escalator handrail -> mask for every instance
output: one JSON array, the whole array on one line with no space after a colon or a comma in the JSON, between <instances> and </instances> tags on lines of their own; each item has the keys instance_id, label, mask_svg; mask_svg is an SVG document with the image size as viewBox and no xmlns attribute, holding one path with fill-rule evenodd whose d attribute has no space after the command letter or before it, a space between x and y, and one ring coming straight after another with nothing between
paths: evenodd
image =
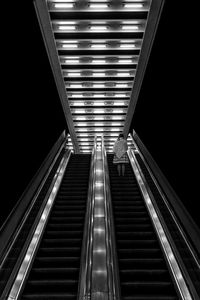
<instances>
[{"instance_id":1,"label":"escalator handrail","mask_svg":"<svg viewBox=\"0 0 200 300\"><path fill-rule=\"evenodd\" d=\"M15 300L19 299L20 295L22 291L30 270L35 257L37 253L37 250L40 244L41 239L44 233L53 204L59 189L61 183L63 178L64 172L67 166L71 155L71 151L66 151L55 174L50 187L46 194L42 205L33 224L28 237L22 248L20 255L13 269L10 277L4 290L3 295L4 297L9 293L8 299L12 299Z\"/></svg>"},{"instance_id":2,"label":"escalator handrail","mask_svg":"<svg viewBox=\"0 0 200 300\"><path fill-rule=\"evenodd\" d=\"M156 202L143 173L137 160L135 155L134 150L129 149L128 154L132 168L139 186L146 206L153 224L162 249L168 265L172 275L177 287L177 291L179 292L180 299L186 300L197 299L196 296L197 294L193 286L192 282L190 282L190 289L188 289L188 275L185 279L185 273L183 275L179 257L177 257L176 247L175 246L167 228L164 220L157 206ZM192 297L191 292L196 297Z\"/></svg>"},{"instance_id":3,"label":"escalator handrail","mask_svg":"<svg viewBox=\"0 0 200 300\"><path fill-rule=\"evenodd\" d=\"M108 247L111 258L110 257L111 263L111 270L112 274L110 274L109 278L110 286L111 284L112 297L117 300L121 299L120 281L119 274L118 262L116 246L114 223L112 204L111 197L110 182L109 177L109 173L107 160L107 156L104 144L103 142L103 151L104 155L103 156L104 174L106 186L105 187L106 202L107 208L106 210L108 214L107 218L108 228L110 239L108 242Z\"/></svg>"},{"instance_id":4,"label":"escalator handrail","mask_svg":"<svg viewBox=\"0 0 200 300\"><path fill-rule=\"evenodd\" d=\"M3 260L4 256L8 249L10 240L12 239L12 245L14 240L13 235L19 226L21 227L25 220L24 215L27 209L34 200L36 196L39 192L43 186L45 182L47 177L56 161L65 143L65 130L59 138L43 162L41 166L37 172L16 204L0 229L0 262ZM27 213L26 216L27 218Z\"/></svg>"},{"instance_id":5,"label":"escalator handrail","mask_svg":"<svg viewBox=\"0 0 200 300\"><path fill-rule=\"evenodd\" d=\"M95 208L94 198L95 188L95 161L97 153L97 142L95 141L91 160L90 175L88 193L87 209L86 213L85 222L83 244L81 258L80 280L79 283L78 300L91 299L92 295L94 291L93 284L97 283L96 279L92 277L93 271L93 238L94 228L95 228L93 215L95 212L94 208ZM108 182L108 175L106 163L105 149L103 145L103 137L101 143L103 174L104 187L103 186L105 219L105 240L106 258L107 280L107 291L105 290L99 291L102 295L108 293L106 297L110 300L120 300L119 283L119 276L117 272L117 262L115 254L117 250L114 248L115 242L113 238L114 234L114 229L113 223L108 221L108 217L111 218L110 203L111 199L110 198Z\"/></svg>"},{"instance_id":6,"label":"escalator handrail","mask_svg":"<svg viewBox=\"0 0 200 300\"><path fill-rule=\"evenodd\" d=\"M91 219L92 207L92 203L94 184L93 185L94 175L94 158L95 154L94 152L94 148L93 148L91 157L90 172L88 191L87 205L85 218L84 229L83 240L82 245L81 256L80 267L79 280L78 295L77 299L82 300L84 299L85 295L88 295L90 290L91 267L91 264L89 260L90 258L91 245L90 234L92 226Z\"/></svg>"},{"instance_id":7,"label":"escalator handrail","mask_svg":"<svg viewBox=\"0 0 200 300\"><path fill-rule=\"evenodd\" d=\"M200 258L200 230L183 204L175 192L162 172L145 146L135 131L133 131L133 136L131 135L132 140L144 163L149 170L150 168L150 175L152 173L156 180L152 179L157 186L157 182L161 188L164 192L166 196L176 215L181 222L184 227L185 233L187 233L187 237L191 240L197 253ZM178 222L175 220L176 224ZM148 162L148 166L147 163L145 163Z\"/></svg>"}]
</instances>

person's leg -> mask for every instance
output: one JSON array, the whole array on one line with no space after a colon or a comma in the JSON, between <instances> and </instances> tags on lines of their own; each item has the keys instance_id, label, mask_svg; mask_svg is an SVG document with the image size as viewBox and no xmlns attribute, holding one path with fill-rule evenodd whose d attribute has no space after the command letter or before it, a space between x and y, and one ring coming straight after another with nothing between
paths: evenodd
<instances>
[{"instance_id":1,"label":"person's leg","mask_svg":"<svg viewBox=\"0 0 200 300\"><path fill-rule=\"evenodd\" d=\"M125 164L122 164L122 176L126 175L125 174Z\"/></svg>"},{"instance_id":2,"label":"person's leg","mask_svg":"<svg viewBox=\"0 0 200 300\"><path fill-rule=\"evenodd\" d=\"M119 164L117 164L118 175L120 176L121 174L121 165Z\"/></svg>"}]
</instances>

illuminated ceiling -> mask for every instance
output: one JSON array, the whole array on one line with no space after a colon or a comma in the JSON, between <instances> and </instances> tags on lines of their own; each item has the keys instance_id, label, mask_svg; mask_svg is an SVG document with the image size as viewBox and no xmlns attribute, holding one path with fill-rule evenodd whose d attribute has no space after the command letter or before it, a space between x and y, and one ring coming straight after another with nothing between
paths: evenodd
<instances>
[{"instance_id":1,"label":"illuminated ceiling","mask_svg":"<svg viewBox=\"0 0 200 300\"><path fill-rule=\"evenodd\" d=\"M107 150L111 149L114 141L120 132L128 133L137 101L144 74L164 0L109 0L92 0L88 1L82 0L35 0L35 7L52 69L69 130L70 136L76 152L92 151L94 136L99 133L104 135Z\"/></svg>"}]
</instances>

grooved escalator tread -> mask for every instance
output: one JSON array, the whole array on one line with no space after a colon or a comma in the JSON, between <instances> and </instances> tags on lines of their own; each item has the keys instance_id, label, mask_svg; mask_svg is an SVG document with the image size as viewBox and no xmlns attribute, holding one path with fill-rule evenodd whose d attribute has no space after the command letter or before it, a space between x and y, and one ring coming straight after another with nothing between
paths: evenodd
<instances>
[{"instance_id":1,"label":"grooved escalator tread","mask_svg":"<svg viewBox=\"0 0 200 300\"><path fill-rule=\"evenodd\" d=\"M148 212L135 177L130 165L126 164L125 176L118 176L117 171L117 167L112 163L113 155L107 154L109 170L113 213L117 251L122 300L179 300L165 260L156 234Z\"/></svg>"},{"instance_id":2,"label":"grooved escalator tread","mask_svg":"<svg viewBox=\"0 0 200 300\"><path fill-rule=\"evenodd\" d=\"M60 186L54 205L50 214L46 228L39 247L23 292L20 299L55 300L59 300L64 299L73 300L77 299L81 253L84 225L86 209L89 177L91 155L75 155L71 156Z\"/></svg>"}]
</instances>

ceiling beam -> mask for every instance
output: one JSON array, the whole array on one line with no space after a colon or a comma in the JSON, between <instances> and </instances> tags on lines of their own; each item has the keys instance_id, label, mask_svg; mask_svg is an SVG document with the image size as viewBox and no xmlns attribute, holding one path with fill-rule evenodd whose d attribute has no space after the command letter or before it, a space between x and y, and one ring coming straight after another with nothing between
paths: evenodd
<instances>
[{"instance_id":1,"label":"ceiling beam","mask_svg":"<svg viewBox=\"0 0 200 300\"><path fill-rule=\"evenodd\" d=\"M46 1L35 0L34 3L35 8L43 37L47 52L52 70L56 84L59 95L63 109L65 117L68 127L69 131L74 147L75 153L79 153L79 147L76 135L73 124L73 122L67 97L65 85L63 78L59 60L52 30Z\"/></svg>"},{"instance_id":2,"label":"ceiling beam","mask_svg":"<svg viewBox=\"0 0 200 300\"><path fill-rule=\"evenodd\" d=\"M137 68L133 87L131 95L126 119L124 127L124 135L127 136L129 132L135 110L143 80L148 61L155 36L159 21L161 15L165 0L152 0L152 2L148 17L144 38L142 46L139 60Z\"/></svg>"}]
</instances>

